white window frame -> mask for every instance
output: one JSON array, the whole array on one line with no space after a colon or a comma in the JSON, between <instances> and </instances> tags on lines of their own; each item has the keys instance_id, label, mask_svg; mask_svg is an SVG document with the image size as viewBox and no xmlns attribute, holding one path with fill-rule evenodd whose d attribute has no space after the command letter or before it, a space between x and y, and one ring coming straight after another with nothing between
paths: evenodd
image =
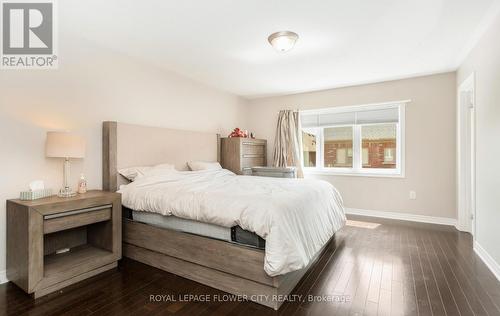
<instances>
[{"instance_id":1,"label":"white window frame","mask_svg":"<svg viewBox=\"0 0 500 316\"><path fill-rule=\"evenodd\" d=\"M378 123L346 125L339 125L303 128L304 131L308 131L316 135L316 167L303 167L304 173L309 174L334 175L375 177L388 177L405 178L405 117L406 105L411 100L399 101L366 105L348 106L329 108L317 110L306 110L300 112L306 114L317 114L355 112L366 111L397 107L399 110L399 121L396 125L396 169L380 168L362 168L362 137L361 132L362 126L388 124L386 123ZM324 167L324 129L334 127L346 127L350 125L353 129L353 168L333 167Z\"/></svg>"}]
</instances>

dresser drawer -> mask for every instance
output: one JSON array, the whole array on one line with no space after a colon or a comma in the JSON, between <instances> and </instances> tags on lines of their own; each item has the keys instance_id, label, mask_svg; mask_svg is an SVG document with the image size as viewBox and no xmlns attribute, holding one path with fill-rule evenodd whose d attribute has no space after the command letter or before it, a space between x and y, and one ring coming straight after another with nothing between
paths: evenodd
<instances>
[{"instance_id":1,"label":"dresser drawer","mask_svg":"<svg viewBox=\"0 0 500 316\"><path fill-rule=\"evenodd\" d=\"M70 211L62 213L58 213L54 215L44 216L43 229L44 234L47 234L60 231L91 224L99 222L106 221L111 219L111 211L112 205L105 205L91 208Z\"/></svg>"},{"instance_id":2,"label":"dresser drawer","mask_svg":"<svg viewBox=\"0 0 500 316\"><path fill-rule=\"evenodd\" d=\"M257 166L264 166L265 164L265 158L263 157L250 157L246 158L244 156L241 160L241 165L242 169L245 168L249 168Z\"/></svg>"},{"instance_id":3,"label":"dresser drawer","mask_svg":"<svg viewBox=\"0 0 500 316\"><path fill-rule=\"evenodd\" d=\"M252 156L253 157L263 157L265 154L265 145L261 143L242 142L242 151L243 157L247 156L248 157Z\"/></svg>"}]
</instances>

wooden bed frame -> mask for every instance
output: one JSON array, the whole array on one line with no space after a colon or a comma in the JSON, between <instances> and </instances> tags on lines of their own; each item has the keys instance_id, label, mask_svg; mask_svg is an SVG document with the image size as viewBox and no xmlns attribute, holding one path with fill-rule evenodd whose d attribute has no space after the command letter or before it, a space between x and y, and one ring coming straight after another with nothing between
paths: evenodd
<instances>
[{"instance_id":1,"label":"wooden bed frame","mask_svg":"<svg viewBox=\"0 0 500 316\"><path fill-rule=\"evenodd\" d=\"M275 277L268 276L264 270L264 251L227 242L200 236L157 227L124 219L123 224L123 256L130 258L155 267L229 293L242 296L248 299L277 310L283 302L282 298L290 293L314 262L304 269ZM177 170L187 170L187 162L193 160L220 161L220 138L217 134L184 131L111 122L103 122L103 189L115 192L124 180L116 171L120 168L141 165L150 165L167 162L175 164ZM315 259L320 257L322 250Z\"/></svg>"}]
</instances>

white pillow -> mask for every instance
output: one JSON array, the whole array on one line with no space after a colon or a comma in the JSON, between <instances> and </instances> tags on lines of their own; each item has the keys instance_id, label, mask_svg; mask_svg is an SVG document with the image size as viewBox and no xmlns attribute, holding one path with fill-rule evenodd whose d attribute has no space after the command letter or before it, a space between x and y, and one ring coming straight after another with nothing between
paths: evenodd
<instances>
[{"instance_id":1,"label":"white pillow","mask_svg":"<svg viewBox=\"0 0 500 316\"><path fill-rule=\"evenodd\" d=\"M126 178L131 181L133 181L139 177L140 177L147 173L149 174L153 173L157 171L168 170L173 170L175 169L174 165L170 164L158 164L160 165L150 166L140 166L125 168L118 170L118 173L125 177Z\"/></svg>"},{"instance_id":2,"label":"white pillow","mask_svg":"<svg viewBox=\"0 0 500 316\"><path fill-rule=\"evenodd\" d=\"M188 162L188 164L189 168L193 171L206 170L218 170L222 169L221 165L217 162L211 162L195 161L191 161L193 162Z\"/></svg>"},{"instance_id":3,"label":"white pillow","mask_svg":"<svg viewBox=\"0 0 500 316\"><path fill-rule=\"evenodd\" d=\"M136 167L133 167L125 168L118 170L118 173L125 177L126 178L131 181L134 181L139 175L143 175L145 171L146 171L152 168L153 167L145 166L140 166Z\"/></svg>"}]
</instances>

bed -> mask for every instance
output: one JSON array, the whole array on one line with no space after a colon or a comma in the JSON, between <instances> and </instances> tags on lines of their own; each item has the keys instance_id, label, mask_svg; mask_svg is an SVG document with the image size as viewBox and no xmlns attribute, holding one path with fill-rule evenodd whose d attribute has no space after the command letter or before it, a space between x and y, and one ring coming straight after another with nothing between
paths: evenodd
<instances>
[{"instance_id":1,"label":"bed","mask_svg":"<svg viewBox=\"0 0 500 316\"><path fill-rule=\"evenodd\" d=\"M122 192L122 204L130 208L124 218L123 233L123 255L144 263L273 308L278 309L287 296L321 254L338 229L346 222L340 197L330 184L305 180L281 179L237 176L226 170L212 170L186 173L188 161L219 161L220 151L220 138L216 134L167 129L112 122L103 122L103 189ZM131 183L119 174L118 170L125 167L166 163L174 164L176 171L141 178ZM310 209L304 213L307 198Z\"/></svg>"}]
</instances>

